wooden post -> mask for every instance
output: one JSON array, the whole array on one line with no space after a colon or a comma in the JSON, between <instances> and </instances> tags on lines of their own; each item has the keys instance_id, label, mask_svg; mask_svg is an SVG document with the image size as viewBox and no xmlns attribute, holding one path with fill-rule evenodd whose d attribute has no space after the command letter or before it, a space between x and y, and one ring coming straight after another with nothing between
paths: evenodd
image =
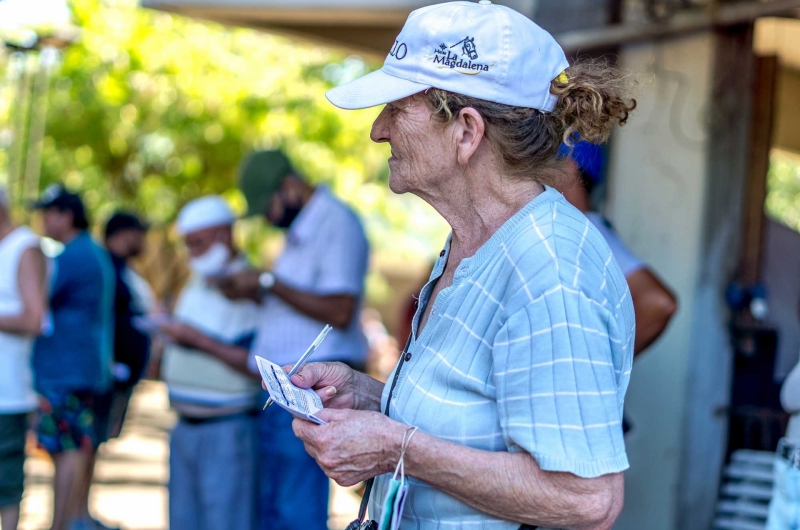
<instances>
[{"instance_id":1,"label":"wooden post","mask_svg":"<svg viewBox=\"0 0 800 530\"><path fill-rule=\"evenodd\" d=\"M742 247L739 275L739 279L745 286L759 282L765 221L764 206L766 195L766 181L769 168L770 151L772 144L773 117L778 61L777 56L762 56L756 58L752 89L752 115L748 156L748 171L745 186Z\"/></svg>"}]
</instances>

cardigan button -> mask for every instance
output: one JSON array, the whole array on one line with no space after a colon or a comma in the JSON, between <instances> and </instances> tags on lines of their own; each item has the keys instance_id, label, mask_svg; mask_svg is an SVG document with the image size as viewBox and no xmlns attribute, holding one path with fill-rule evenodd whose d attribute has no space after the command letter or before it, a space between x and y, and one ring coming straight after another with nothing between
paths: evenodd
<instances>
[{"instance_id":1,"label":"cardigan button","mask_svg":"<svg viewBox=\"0 0 800 530\"><path fill-rule=\"evenodd\" d=\"M411 352L407 352L404 359L406 362L410 361L410 360L412 356Z\"/></svg>"}]
</instances>

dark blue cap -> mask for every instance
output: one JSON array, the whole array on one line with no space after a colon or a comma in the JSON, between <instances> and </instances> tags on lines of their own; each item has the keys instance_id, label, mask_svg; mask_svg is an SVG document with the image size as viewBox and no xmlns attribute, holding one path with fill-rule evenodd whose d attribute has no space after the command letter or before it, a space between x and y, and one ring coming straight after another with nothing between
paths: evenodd
<instances>
[{"instance_id":1,"label":"dark blue cap","mask_svg":"<svg viewBox=\"0 0 800 530\"><path fill-rule=\"evenodd\" d=\"M82 199L78 194L72 193L59 184L54 184L47 187L43 192L39 200L32 204L33 208L42 210L54 208L60 211L70 211L73 215L73 223L76 228L85 229L89 226L88 219Z\"/></svg>"},{"instance_id":2,"label":"dark blue cap","mask_svg":"<svg viewBox=\"0 0 800 530\"><path fill-rule=\"evenodd\" d=\"M565 144L560 145L558 156L561 158L572 158L586 177L596 184L602 183L605 171L607 155L606 150L604 146L585 141L578 141L571 147Z\"/></svg>"}]
</instances>

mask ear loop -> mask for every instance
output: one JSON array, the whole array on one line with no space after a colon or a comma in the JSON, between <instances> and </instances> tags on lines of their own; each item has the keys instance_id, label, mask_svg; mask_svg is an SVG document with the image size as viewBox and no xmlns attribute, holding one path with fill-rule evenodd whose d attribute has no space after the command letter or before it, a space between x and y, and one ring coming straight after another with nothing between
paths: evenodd
<instances>
[{"instance_id":1,"label":"mask ear loop","mask_svg":"<svg viewBox=\"0 0 800 530\"><path fill-rule=\"evenodd\" d=\"M401 481L405 479L404 464L404 456L412 438L419 428L414 426L407 429L404 433L401 445L401 454L392 479L396 480L399 472L401 479Z\"/></svg>"}]
</instances>

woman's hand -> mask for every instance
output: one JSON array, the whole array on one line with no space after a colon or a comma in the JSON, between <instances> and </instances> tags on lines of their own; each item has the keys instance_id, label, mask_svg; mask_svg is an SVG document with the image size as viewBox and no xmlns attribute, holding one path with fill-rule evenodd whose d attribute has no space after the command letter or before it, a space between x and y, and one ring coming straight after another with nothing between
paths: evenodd
<instances>
[{"instance_id":1,"label":"woman's hand","mask_svg":"<svg viewBox=\"0 0 800 530\"><path fill-rule=\"evenodd\" d=\"M306 364L291 378L291 382L296 386L301 388L312 389L319 395L326 409L350 409L379 411L380 407L380 399L383 388L382 383L339 362L319 362ZM293 366L287 366L283 369L288 373Z\"/></svg>"},{"instance_id":2,"label":"woman's hand","mask_svg":"<svg viewBox=\"0 0 800 530\"><path fill-rule=\"evenodd\" d=\"M353 369L343 363L333 362L319 362L306 364L291 378L291 383L300 388L313 389L319 396L325 408L344 409L356 409L356 397L354 381L356 373ZM294 365L284 366L284 370L287 374Z\"/></svg>"},{"instance_id":3,"label":"woman's hand","mask_svg":"<svg viewBox=\"0 0 800 530\"><path fill-rule=\"evenodd\" d=\"M302 440L308 453L315 459L326 475L342 486L351 486L378 475L394 471L399 458L403 434L408 426L395 421L378 412L346 410L323 409L314 414L328 424L320 425L304 420L298 419L293 420L293 429L296 436Z\"/></svg>"}]
</instances>

